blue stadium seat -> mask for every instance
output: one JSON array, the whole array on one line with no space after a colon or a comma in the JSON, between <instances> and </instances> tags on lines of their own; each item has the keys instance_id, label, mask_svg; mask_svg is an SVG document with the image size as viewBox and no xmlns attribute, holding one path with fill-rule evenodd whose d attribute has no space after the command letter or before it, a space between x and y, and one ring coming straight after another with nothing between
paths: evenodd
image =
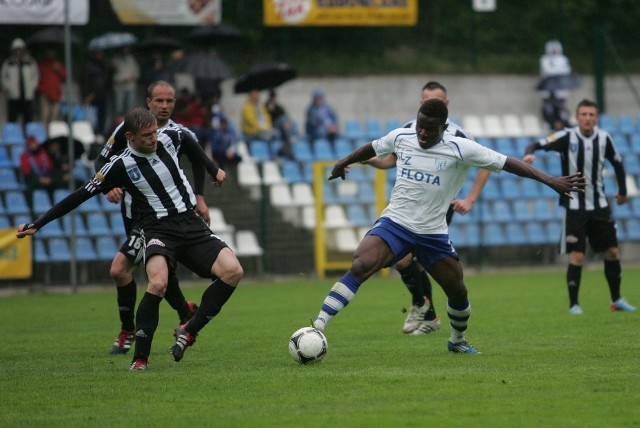
<instances>
[{"instance_id":1,"label":"blue stadium seat","mask_svg":"<svg viewBox=\"0 0 640 428\"><path fill-rule=\"evenodd\" d=\"M532 222L525 225L526 232L526 239L529 244L543 244L547 243L547 238L545 229L542 223L538 222Z\"/></svg>"},{"instance_id":2,"label":"blue stadium seat","mask_svg":"<svg viewBox=\"0 0 640 428\"><path fill-rule=\"evenodd\" d=\"M499 188L496 180L489 179L486 183L482 191L482 197L486 200L491 200L502 199L503 197ZM467 195L465 194L463 197Z\"/></svg>"},{"instance_id":3,"label":"blue stadium seat","mask_svg":"<svg viewBox=\"0 0 640 428\"><path fill-rule=\"evenodd\" d=\"M114 212L109 215L109 224L110 222L112 232L118 236L125 236L125 231L124 222L122 216L120 212Z\"/></svg>"},{"instance_id":4,"label":"blue stadium seat","mask_svg":"<svg viewBox=\"0 0 640 428\"><path fill-rule=\"evenodd\" d=\"M69 193L70 193L68 189L55 189L53 193L53 204L57 204L58 203L69 195Z\"/></svg>"},{"instance_id":5,"label":"blue stadium seat","mask_svg":"<svg viewBox=\"0 0 640 428\"><path fill-rule=\"evenodd\" d=\"M105 195L104 194L100 194L97 198L99 199L99 203L102 208L103 211L108 213L115 212L120 212L120 204L118 203L112 203L107 200Z\"/></svg>"},{"instance_id":6,"label":"blue stadium seat","mask_svg":"<svg viewBox=\"0 0 640 428\"><path fill-rule=\"evenodd\" d=\"M9 154L4 146L0 146L0 168L8 168L12 167L12 162L10 157Z\"/></svg>"},{"instance_id":7,"label":"blue stadium seat","mask_svg":"<svg viewBox=\"0 0 640 428\"><path fill-rule=\"evenodd\" d=\"M0 229L13 229L13 226L15 225L12 225L9 219L6 215L0 215Z\"/></svg>"},{"instance_id":8,"label":"blue stadium seat","mask_svg":"<svg viewBox=\"0 0 640 428\"><path fill-rule=\"evenodd\" d=\"M66 238L53 238L48 240L48 248L49 260L52 262L69 262L71 258L71 254L68 242Z\"/></svg>"},{"instance_id":9,"label":"blue stadium seat","mask_svg":"<svg viewBox=\"0 0 640 428\"><path fill-rule=\"evenodd\" d=\"M62 228L60 219L55 219L46 225L38 232L38 236L40 236L43 238L57 238L67 236L63 228Z\"/></svg>"},{"instance_id":10,"label":"blue stadium seat","mask_svg":"<svg viewBox=\"0 0 640 428\"><path fill-rule=\"evenodd\" d=\"M503 231L501 225L493 223L488 223L483 226L482 241L483 245L490 246L501 246L507 244L506 239Z\"/></svg>"},{"instance_id":11,"label":"blue stadium seat","mask_svg":"<svg viewBox=\"0 0 640 428\"><path fill-rule=\"evenodd\" d=\"M630 203L628 203L621 205L615 203L611 205L613 214L616 219L626 219L636 217L633 211L632 207Z\"/></svg>"},{"instance_id":12,"label":"blue stadium seat","mask_svg":"<svg viewBox=\"0 0 640 428\"><path fill-rule=\"evenodd\" d=\"M99 203L99 198L95 196L87 200L83 203L77 208L77 212L81 213L102 212L102 208Z\"/></svg>"},{"instance_id":13,"label":"blue stadium seat","mask_svg":"<svg viewBox=\"0 0 640 428\"><path fill-rule=\"evenodd\" d=\"M10 190L17 191L23 189L23 185L19 182L16 176L14 169L10 167L0 167L0 191L6 191Z\"/></svg>"},{"instance_id":14,"label":"blue stadium seat","mask_svg":"<svg viewBox=\"0 0 640 428\"><path fill-rule=\"evenodd\" d=\"M618 131L622 133L627 135L632 134L636 132L636 125L633 119L630 115L626 114L619 114L618 117Z\"/></svg>"},{"instance_id":15,"label":"blue stadium seat","mask_svg":"<svg viewBox=\"0 0 640 428\"><path fill-rule=\"evenodd\" d=\"M524 245L528 243L525 228L524 226L516 223L510 223L506 225L505 234L506 242L511 245Z\"/></svg>"},{"instance_id":16,"label":"blue stadium seat","mask_svg":"<svg viewBox=\"0 0 640 428\"><path fill-rule=\"evenodd\" d=\"M30 215L31 212L24 193L19 191L9 191L5 193L5 206L7 214L12 215L22 214L26 215Z\"/></svg>"},{"instance_id":17,"label":"blue stadium seat","mask_svg":"<svg viewBox=\"0 0 640 428\"><path fill-rule=\"evenodd\" d=\"M509 174L503 174L505 175L500 181L501 194L502 194L504 198L509 199L516 199L520 197L520 192L519 183L518 179L514 177Z\"/></svg>"},{"instance_id":18,"label":"blue stadium seat","mask_svg":"<svg viewBox=\"0 0 640 428\"><path fill-rule=\"evenodd\" d=\"M612 116L607 113L601 112L599 115L599 121L598 125L599 127L609 131L610 132L617 130L617 124Z\"/></svg>"},{"instance_id":19,"label":"blue stadium seat","mask_svg":"<svg viewBox=\"0 0 640 428\"><path fill-rule=\"evenodd\" d=\"M109 236L101 236L96 239L96 253L98 260L112 260L118 250L118 247L114 238Z\"/></svg>"},{"instance_id":20,"label":"blue stadium seat","mask_svg":"<svg viewBox=\"0 0 640 428\"><path fill-rule=\"evenodd\" d=\"M14 146L11 150L11 163L14 168L20 168L20 159L22 154L24 150L24 146Z\"/></svg>"},{"instance_id":21,"label":"blue stadium seat","mask_svg":"<svg viewBox=\"0 0 640 428\"><path fill-rule=\"evenodd\" d=\"M628 240L636 241L640 241L640 220L635 218L633 219L628 219L625 224L626 228L626 235Z\"/></svg>"},{"instance_id":22,"label":"blue stadium seat","mask_svg":"<svg viewBox=\"0 0 640 428\"><path fill-rule=\"evenodd\" d=\"M75 232L76 236L87 236L88 232L83 219L81 215L77 213L73 214L68 214L62 217L63 228L67 235L71 234L72 224L72 216L74 220Z\"/></svg>"},{"instance_id":23,"label":"blue stadium seat","mask_svg":"<svg viewBox=\"0 0 640 428\"><path fill-rule=\"evenodd\" d=\"M479 245L481 236L479 225L475 223L471 223L466 225L465 226L465 240L468 247L475 247Z\"/></svg>"},{"instance_id":24,"label":"blue stadium seat","mask_svg":"<svg viewBox=\"0 0 640 428\"><path fill-rule=\"evenodd\" d=\"M353 151L353 145L348 139L344 138L337 138L334 143L335 145L335 156L339 159L345 157Z\"/></svg>"},{"instance_id":25,"label":"blue stadium seat","mask_svg":"<svg viewBox=\"0 0 640 428\"><path fill-rule=\"evenodd\" d=\"M514 220L521 222L526 222L534 220L534 215L531 201L526 199L516 199L513 203Z\"/></svg>"},{"instance_id":26,"label":"blue stadium seat","mask_svg":"<svg viewBox=\"0 0 640 428\"><path fill-rule=\"evenodd\" d=\"M375 191L373 185L369 182L359 182L358 189L358 193L357 200L362 203L370 204L375 203L376 198Z\"/></svg>"},{"instance_id":27,"label":"blue stadium seat","mask_svg":"<svg viewBox=\"0 0 640 428\"><path fill-rule=\"evenodd\" d=\"M521 182L521 193L524 198L538 199L540 194L540 187L537 181L529 179L522 179Z\"/></svg>"},{"instance_id":28,"label":"blue stadium seat","mask_svg":"<svg viewBox=\"0 0 640 428\"><path fill-rule=\"evenodd\" d=\"M34 241L34 261L37 263L45 263L49 262L49 257L46 249L44 240L36 238Z\"/></svg>"},{"instance_id":29,"label":"blue stadium seat","mask_svg":"<svg viewBox=\"0 0 640 428\"><path fill-rule=\"evenodd\" d=\"M251 156L258 162L267 161L272 159L272 158L268 141L258 140L252 140L249 144L249 151Z\"/></svg>"},{"instance_id":30,"label":"blue stadium seat","mask_svg":"<svg viewBox=\"0 0 640 428\"><path fill-rule=\"evenodd\" d=\"M333 183L325 183L323 186L323 203L326 205L333 205L338 203L338 200L336 196L336 188L335 190L336 185Z\"/></svg>"},{"instance_id":31,"label":"blue stadium seat","mask_svg":"<svg viewBox=\"0 0 640 428\"><path fill-rule=\"evenodd\" d=\"M18 123L5 122L3 126L2 131L2 140L4 144L11 145L15 145L24 146L25 142L25 137L21 125Z\"/></svg>"},{"instance_id":32,"label":"blue stadium seat","mask_svg":"<svg viewBox=\"0 0 640 428\"><path fill-rule=\"evenodd\" d=\"M553 208L555 206L546 199L539 199L534 200L534 218L539 221L544 221L551 220L555 219L555 216Z\"/></svg>"},{"instance_id":33,"label":"blue stadium seat","mask_svg":"<svg viewBox=\"0 0 640 428\"><path fill-rule=\"evenodd\" d=\"M512 139L508 137L499 137L495 139L495 146L497 151L508 156L513 156L517 157L518 155L515 150L513 144Z\"/></svg>"},{"instance_id":34,"label":"blue stadium seat","mask_svg":"<svg viewBox=\"0 0 640 428\"><path fill-rule=\"evenodd\" d=\"M492 202L491 217L492 221L495 221L499 223L508 223L514 221L514 216L512 212L510 203L506 200L496 200Z\"/></svg>"},{"instance_id":35,"label":"blue stadium seat","mask_svg":"<svg viewBox=\"0 0 640 428\"><path fill-rule=\"evenodd\" d=\"M362 204L350 204L346 206L347 211L346 213L349 221L356 226L360 227L367 226L372 226L373 220L368 216L364 207Z\"/></svg>"},{"instance_id":36,"label":"blue stadium seat","mask_svg":"<svg viewBox=\"0 0 640 428\"><path fill-rule=\"evenodd\" d=\"M98 259L97 254L91 239L86 237L78 237L75 242L75 253L77 261L94 261ZM113 256L115 253L111 255Z\"/></svg>"},{"instance_id":37,"label":"blue stadium seat","mask_svg":"<svg viewBox=\"0 0 640 428\"><path fill-rule=\"evenodd\" d=\"M33 136L37 138L38 142L42 143L48 139L46 130L44 124L41 122L27 122L25 129L26 130L25 135L29 136Z\"/></svg>"},{"instance_id":38,"label":"blue stadium seat","mask_svg":"<svg viewBox=\"0 0 640 428\"><path fill-rule=\"evenodd\" d=\"M281 165L281 173L284 178L290 183L296 183L304 181L300 167L299 163L296 161L288 160L284 160Z\"/></svg>"},{"instance_id":39,"label":"blue stadium seat","mask_svg":"<svg viewBox=\"0 0 640 428\"><path fill-rule=\"evenodd\" d=\"M92 173L83 163L80 159L79 159L74 162L73 177L77 180L83 182L87 182L92 174Z\"/></svg>"},{"instance_id":40,"label":"blue stadium seat","mask_svg":"<svg viewBox=\"0 0 640 428\"><path fill-rule=\"evenodd\" d=\"M403 125L400 120L391 118L387 119L385 123L386 133L388 133L393 130L396 129L401 128Z\"/></svg>"},{"instance_id":41,"label":"blue stadium seat","mask_svg":"<svg viewBox=\"0 0 640 428\"><path fill-rule=\"evenodd\" d=\"M373 118L369 118L365 120L365 133L366 137L370 140L378 139L384 136L385 134L383 130L379 120Z\"/></svg>"},{"instance_id":42,"label":"blue stadium seat","mask_svg":"<svg viewBox=\"0 0 640 428\"><path fill-rule=\"evenodd\" d=\"M46 190L40 189L35 189L32 194L32 203L33 213L38 216L49 210L52 206L51 200L49 194Z\"/></svg>"},{"instance_id":43,"label":"blue stadium seat","mask_svg":"<svg viewBox=\"0 0 640 428\"><path fill-rule=\"evenodd\" d=\"M550 243L556 244L560 242L561 237L562 233L562 225L561 221L551 221L546 223L546 231L547 241Z\"/></svg>"},{"instance_id":44,"label":"blue stadium seat","mask_svg":"<svg viewBox=\"0 0 640 428\"><path fill-rule=\"evenodd\" d=\"M329 140L322 138L315 140L312 146L313 148L314 160L334 160L336 159L331 142Z\"/></svg>"},{"instance_id":45,"label":"blue stadium seat","mask_svg":"<svg viewBox=\"0 0 640 428\"><path fill-rule=\"evenodd\" d=\"M638 158L638 155L634 154L629 154L623 158L624 167L627 174L636 175L640 175L640 162Z\"/></svg>"},{"instance_id":46,"label":"blue stadium seat","mask_svg":"<svg viewBox=\"0 0 640 428\"><path fill-rule=\"evenodd\" d=\"M99 236L106 235L111 236L112 232L111 228L108 223L106 216L101 212L93 212L86 215L87 230L90 236Z\"/></svg>"},{"instance_id":47,"label":"blue stadium seat","mask_svg":"<svg viewBox=\"0 0 640 428\"><path fill-rule=\"evenodd\" d=\"M347 119L345 122L345 126L343 134L346 138L353 140L362 139L360 138L365 138L365 134L362 129L360 122L356 119Z\"/></svg>"},{"instance_id":48,"label":"blue stadium seat","mask_svg":"<svg viewBox=\"0 0 640 428\"><path fill-rule=\"evenodd\" d=\"M293 144L292 143L292 148L295 159L301 162L312 162L314 159L313 153L310 145L307 140L300 140Z\"/></svg>"}]
</instances>

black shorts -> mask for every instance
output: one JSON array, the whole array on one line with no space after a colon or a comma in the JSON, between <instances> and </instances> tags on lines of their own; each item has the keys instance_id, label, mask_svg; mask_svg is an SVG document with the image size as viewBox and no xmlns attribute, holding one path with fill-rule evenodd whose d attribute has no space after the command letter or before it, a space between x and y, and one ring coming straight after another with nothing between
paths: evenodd
<instances>
[{"instance_id":1,"label":"black shorts","mask_svg":"<svg viewBox=\"0 0 640 428\"><path fill-rule=\"evenodd\" d=\"M593 251L597 253L602 252L612 247L618 247L616 225L610 207L602 208L588 211L584 210L565 210L564 228L563 237L561 244L561 254L567 254L574 251L585 253L586 247L587 239Z\"/></svg>"},{"instance_id":2,"label":"black shorts","mask_svg":"<svg viewBox=\"0 0 640 428\"><path fill-rule=\"evenodd\" d=\"M127 240L120 246L119 252L123 253L129 262L134 265L138 265L143 259L144 253L144 239L141 232L138 229L134 228L128 236Z\"/></svg>"},{"instance_id":3,"label":"black shorts","mask_svg":"<svg viewBox=\"0 0 640 428\"><path fill-rule=\"evenodd\" d=\"M145 245L145 260L148 260L151 256L160 254L167 257L170 269L174 270L177 262L179 262L198 275L204 278L212 278L211 268L223 248L228 247L226 243L216 236L209 228L201 217L196 214L192 209L187 212L159 219L150 225L143 228L143 234Z\"/></svg>"}]
</instances>

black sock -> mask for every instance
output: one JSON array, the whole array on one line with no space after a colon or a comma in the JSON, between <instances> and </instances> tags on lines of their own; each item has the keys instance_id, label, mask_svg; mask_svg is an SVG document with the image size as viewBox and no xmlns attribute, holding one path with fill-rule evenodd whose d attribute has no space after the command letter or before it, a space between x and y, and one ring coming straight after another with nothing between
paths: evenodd
<instances>
[{"instance_id":1,"label":"black sock","mask_svg":"<svg viewBox=\"0 0 640 428\"><path fill-rule=\"evenodd\" d=\"M568 290L570 307L578 304L578 298L581 279L582 267L577 265L569 264L566 277Z\"/></svg>"},{"instance_id":2,"label":"black sock","mask_svg":"<svg viewBox=\"0 0 640 428\"><path fill-rule=\"evenodd\" d=\"M194 336L214 317L219 313L223 306L234 292L236 288L227 284L218 278L205 290L202 296L202 300L199 308L186 326L186 330Z\"/></svg>"},{"instance_id":3,"label":"black sock","mask_svg":"<svg viewBox=\"0 0 640 428\"><path fill-rule=\"evenodd\" d=\"M121 321L121 330L131 331L135 330L134 316L135 312L136 294L137 285L134 279L128 284L121 287L117 287L117 301L120 321Z\"/></svg>"},{"instance_id":4,"label":"black sock","mask_svg":"<svg viewBox=\"0 0 640 428\"><path fill-rule=\"evenodd\" d=\"M162 298L146 291L138 307L136 315L136 324L134 360L140 358L148 358L150 353L153 336L158 325L159 317L159 306Z\"/></svg>"},{"instance_id":5,"label":"black sock","mask_svg":"<svg viewBox=\"0 0 640 428\"><path fill-rule=\"evenodd\" d=\"M604 260L604 269L605 277L608 283L612 303L620 298L621 276L621 265L620 260Z\"/></svg>"},{"instance_id":6,"label":"black sock","mask_svg":"<svg viewBox=\"0 0 640 428\"><path fill-rule=\"evenodd\" d=\"M173 309L177 311L180 321L186 320L188 313L188 307L187 302L179 286L179 282L176 274L174 272L169 274L167 286L165 293L164 298L169 304Z\"/></svg>"},{"instance_id":7,"label":"black sock","mask_svg":"<svg viewBox=\"0 0 640 428\"><path fill-rule=\"evenodd\" d=\"M427 292L424 282L421 279L421 270L419 267L417 262L412 261L407 267L399 271L402 280L406 287L410 292L412 296L412 305L422 306L424 303L424 298Z\"/></svg>"}]
</instances>

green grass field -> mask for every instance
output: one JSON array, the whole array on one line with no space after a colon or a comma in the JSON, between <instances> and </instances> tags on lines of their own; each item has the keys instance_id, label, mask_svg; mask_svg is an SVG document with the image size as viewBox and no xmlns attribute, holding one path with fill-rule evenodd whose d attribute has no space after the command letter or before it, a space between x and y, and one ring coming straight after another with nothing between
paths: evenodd
<instances>
[{"instance_id":1,"label":"green grass field","mask_svg":"<svg viewBox=\"0 0 640 428\"><path fill-rule=\"evenodd\" d=\"M471 274L466 277L473 309L468 338L483 354L475 356L452 354L445 350L449 331L443 294L439 288L435 291L435 305L443 321L442 330L428 336L410 337L400 332L410 298L398 278L372 278L361 289L354 301L331 322L326 332L329 343L328 355L319 365L300 366L291 359L286 346L291 333L314 317L333 280L291 280L268 283L244 282L217 318L204 329L180 363L174 363L168 352L177 318L166 303L162 303L160 325L156 334L148 372L129 372L130 356L110 356L107 352L119 329L113 289L77 293L0 297L0 323L3 332L0 353L0 427L114 426L323 427L485 426L490 427L567 427L640 426L640 350L639 313L612 313L608 307L608 293L600 264L584 271L581 298L584 316L569 317L563 270L529 272L525 271ZM625 268L622 294L633 304L640 305L640 268ZM198 301L205 284L185 286L185 296Z\"/></svg>"}]
</instances>

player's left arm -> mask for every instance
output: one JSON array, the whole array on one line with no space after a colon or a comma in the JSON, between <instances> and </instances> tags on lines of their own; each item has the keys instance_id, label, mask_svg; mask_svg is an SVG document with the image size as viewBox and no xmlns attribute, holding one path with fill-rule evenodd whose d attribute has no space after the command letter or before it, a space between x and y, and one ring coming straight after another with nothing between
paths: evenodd
<instances>
[{"instance_id":1,"label":"player's left arm","mask_svg":"<svg viewBox=\"0 0 640 428\"><path fill-rule=\"evenodd\" d=\"M376 153L371 142L370 142L355 150L345 157L336 162L332 170L329 180L331 180L339 177L345 179L346 170L349 165L360 162L363 162L370 159L376 155Z\"/></svg>"},{"instance_id":2,"label":"player's left arm","mask_svg":"<svg viewBox=\"0 0 640 428\"><path fill-rule=\"evenodd\" d=\"M605 157L611 164L615 173L618 191L615 196L617 204L620 205L625 204L628 200L626 181L626 173L620 153L615 150L613 143L610 137L608 136L605 151Z\"/></svg>"},{"instance_id":3,"label":"player's left arm","mask_svg":"<svg viewBox=\"0 0 640 428\"><path fill-rule=\"evenodd\" d=\"M187 156L191 164L194 184L194 191L196 199L196 203L195 210L197 214L201 216L208 226L210 223L210 219L209 210L204 197L205 168L203 164L200 160L195 158L198 154L193 150L188 149L184 152ZM183 147L191 146L194 144L201 147L198 141L191 131L187 129L180 133L182 140L179 153L183 153ZM185 144L188 139L191 142Z\"/></svg>"},{"instance_id":4,"label":"player's left arm","mask_svg":"<svg viewBox=\"0 0 640 428\"><path fill-rule=\"evenodd\" d=\"M507 157L502 170L519 176L534 179L548 186L561 195L573 198L570 192L576 192L585 193L586 179L580 172L569 176L555 177L543 172L529 164L512 157Z\"/></svg>"},{"instance_id":5,"label":"player's left arm","mask_svg":"<svg viewBox=\"0 0 640 428\"><path fill-rule=\"evenodd\" d=\"M192 138L184 138L180 147L193 163L200 163L213 179L214 184L221 185L226 177L226 173L215 164L206 154L198 142Z\"/></svg>"}]
</instances>

